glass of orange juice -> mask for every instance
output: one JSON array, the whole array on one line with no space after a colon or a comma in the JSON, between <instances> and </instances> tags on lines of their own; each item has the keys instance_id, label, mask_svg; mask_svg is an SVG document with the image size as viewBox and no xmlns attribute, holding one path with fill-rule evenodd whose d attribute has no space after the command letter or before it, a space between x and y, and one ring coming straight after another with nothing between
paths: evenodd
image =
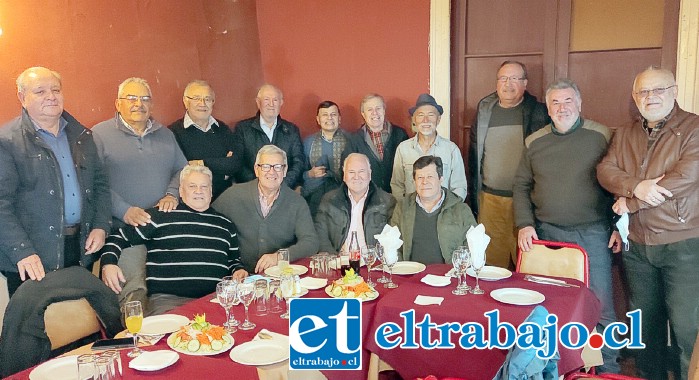
<instances>
[{"instance_id":1,"label":"glass of orange juice","mask_svg":"<svg viewBox=\"0 0 699 380\"><path fill-rule=\"evenodd\" d=\"M141 329L143 320L143 311L141 301L131 301L124 304L125 322L127 329L134 337L134 349L128 353L128 356L132 358L141 354L142 352L138 347L138 333Z\"/></svg>"}]
</instances>

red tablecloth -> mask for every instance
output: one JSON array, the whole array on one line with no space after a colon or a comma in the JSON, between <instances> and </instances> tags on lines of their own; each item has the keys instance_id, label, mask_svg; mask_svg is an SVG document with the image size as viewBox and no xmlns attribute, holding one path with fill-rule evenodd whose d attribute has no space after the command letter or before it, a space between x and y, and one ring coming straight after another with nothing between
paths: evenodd
<instances>
[{"instance_id":1,"label":"red tablecloth","mask_svg":"<svg viewBox=\"0 0 699 380\"><path fill-rule=\"evenodd\" d=\"M588 289L567 288L523 282L520 275L514 274L512 278L496 282L481 281L481 286L487 293L481 296L469 295L457 297L451 294L454 285L443 288L434 288L418 282L427 273L443 275L449 269L448 265L429 266L425 272L410 276L393 276L394 281L400 286L396 289L386 289L379 285L380 296L375 300L363 303L363 371L322 371L331 380L366 378L370 352L375 354L391 365L406 379L433 374L440 376L459 376L471 379L491 379L507 355L505 351L464 350L459 348L452 350L382 350L375 343L374 332L381 323L389 321L402 323L399 313L412 308L416 310L416 321L420 321L425 313L430 313L434 322L485 322L484 312L499 308L501 312L501 320L517 325L526 318L533 307L505 305L494 300L487 294L490 290L506 287L519 287L537 290L547 296L543 304L550 312L558 315L561 322L578 321L589 327L594 326L599 316L599 302ZM228 352L213 356L203 357L180 354L180 359L175 365L159 371L147 373L129 370L126 352L122 351L125 379L156 378L169 379L178 378L221 379L226 378L257 379L257 368L236 363L229 358ZM234 335L236 345L249 341L263 328L288 335L288 320L279 318L279 314L255 316L251 307L250 320L258 325L255 329L247 331L238 330ZM213 295L190 302L170 312L192 318L194 314L205 312L210 323L222 324L226 316L219 304L209 302ZM561 350L560 373L582 366L579 353ZM441 296L445 298L441 306L420 306L413 303L417 294L432 296ZM238 320L244 319L244 307L240 305L231 309ZM306 297L327 298L324 289L311 291ZM169 349L164 339L146 350ZM9 378L13 379L28 379L31 368ZM299 264L308 265L309 259L301 260ZM381 272L372 272L372 278L376 278Z\"/></svg>"},{"instance_id":2,"label":"red tablecloth","mask_svg":"<svg viewBox=\"0 0 699 380\"><path fill-rule=\"evenodd\" d=\"M500 320L517 326L526 319L534 306L517 306L500 303L489 296L491 290L509 287L525 288L535 290L545 295L546 299L542 304L549 312L558 316L560 325L572 321L581 322L590 329L596 325L600 311L599 301L589 289L583 288L569 288L532 283L523 280L523 275L515 273L511 278L494 282L480 281L480 286L486 293L482 295L455 296L451 294L454 285L441 288L425 285L419 281L427 273L444 275L451 266L445 265L432 265L424 272L413 276L402 284L398 290L386 295L377 306L370 329L372 335L383 322L393 322L403 327L403 320L399 314L411 308L415 310L415 322L419 323L428 312L432 321L437 324L448 322L477 322L487 327L487 318L482 314L495 309L500 309ZM431 374L441 377L451 376L472 379L492 379L504 360L507 350L493 350L463 349L457 344L460 334L452 333L452 342L456 345L456 349L398 349L386 350L379 347L372 336L364 341L364 347L392 366L406 380ZM580 350L567 350L559 345L560 356L559 369L561 374L581 367ZM420 306L413 303L417 294L428 296L445 297L441 305ZM469 277L470 285L474 285L474 280Z\"/></svg>"}]
</instances>

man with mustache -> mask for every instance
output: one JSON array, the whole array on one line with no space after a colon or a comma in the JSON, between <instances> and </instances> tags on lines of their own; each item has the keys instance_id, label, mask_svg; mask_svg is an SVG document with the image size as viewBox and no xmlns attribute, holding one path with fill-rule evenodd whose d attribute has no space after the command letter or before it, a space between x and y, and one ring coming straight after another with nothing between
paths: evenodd
<instances>
[{"instance_id":1,"label":"man with mustache","mask_svg":"<svg viewBox=\"0 0 699 380\"><path fill-rule=\"evenodd\" d=\"M629 250L622 255L626 278L629 285L631 309L642 309L642 334L646 349L640 350L636 357L636 365L645 379L668 379L668 363L675 363L676 354L667 348L666 324L669 319L674 340L679 348L680 378L686 380L699 322L699 274L699 215L697 211L699 200L699 116L682 110L676 102L678 88L673 73L667 70L652 67L636 75L632 95L641 116L630 125L618 128L608 153L597 167L597 176L602 186L618 198L612 209L618 214L629 213Z\"/></svg>"},{"instance_id":2,"label":"man with mustache","mask_svg":"<svg viewBox=\"0 0 699 380\"><path fill-rule=\"evenodd\" d=\"M518 244L521 250L528 251L532 248L532 239L576 243L586 250L589 260L590 287L602 304L602 314L598 326L601 332L608 324L616 321L613 299L611 274L612 250L619 252L621 248L620 234L612 229L611 197L596 180L596 167L606 152L612 132L605 126L580 116L582 99L577 85L569 79L560 79L549 85L546 91L546 102L552 122L526 138L523 154L514 179L513 192L515 223L518 229ZM616 361L619 352L604 346L602 350L604 364L600 371L618 373L620 368Z\"/></svg>"},{"instance_id":3,"label":"man with mustache","mask_svg":"<svg viewBox=\"0 0 699 380\"><path fill-rule=\"evenodd\" d=\"M115 104L117 112L114 117L94 126L92 130L94 134L100 158L109 174L114 228L121 228L125 224L135 226L144 226L151 221L151 216L144 210L155 206L161 211L169 212L178 206L179 171L188 163L174 138L174 134L160 123L151 118L153 104L152 93L149 85L144 79L132 77L127 79L119 85L117 98ZM122 254L119 264L124 273L126 282L120 294L120 302L131 300L147 301L145 279L145 247L141 245L125 250Z\"/></svg>"}]
</instances>

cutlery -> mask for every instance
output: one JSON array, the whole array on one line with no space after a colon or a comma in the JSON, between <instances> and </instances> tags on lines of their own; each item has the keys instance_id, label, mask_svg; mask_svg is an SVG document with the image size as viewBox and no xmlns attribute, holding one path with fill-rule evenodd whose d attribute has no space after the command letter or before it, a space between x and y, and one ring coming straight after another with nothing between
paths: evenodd
<instances>
[{"instance_id":1,"label":"cutlery","mask_svg":"<svg viewBox=\"0 0 699 380\"><path fill-rule=\"evenodd\" d=\"M529 275L525 275L524 279L527 281L544 284L546 284L565 287L575 287L579 288L579 285L574 284L570 284L564 281L535 276Z\"/></svg>"},{"instance_id":2,"label":"cutlery","mask_svg":"<svg viewBox=\"0 0 699 380\"><path fill-rule=\"evenodd\" d=\"M260 339L269 340L269 339L273 339L272 335L268 334L264 332L260 332L257 334Z\"/></svg>"}]
</instances>

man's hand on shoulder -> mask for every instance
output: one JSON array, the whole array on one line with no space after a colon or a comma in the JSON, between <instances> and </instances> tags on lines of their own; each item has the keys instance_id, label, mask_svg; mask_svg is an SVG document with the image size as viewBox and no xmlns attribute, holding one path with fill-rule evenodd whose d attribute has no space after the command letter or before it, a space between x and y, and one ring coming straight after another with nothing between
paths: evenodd
<instances>
[{"instance_id":1,"label":"man's hand on shoulder","mask_svg":"<svg viewBox=\"0 0 699 380\"><path fill-rule=\"evenodd\" d=\"M164 212L169 212L175 209L179 203L178 198L171 194L167 194L155 205L157 206L159 211Z\"/></svg>"},{"instance_id":2,"label":"man's hand on shoulder","mask_svg":"<svg viewBox=\"0 0 699 380\"><path fill-rule=\"evenodd\" d=\"M45 277L45 273L43 265L40 258L37 254L33 254L17 262L17 266L21 281L24 281L28 278L34 280L41 281Z\"/></svg>"},{"instance_id":3,"label":"man's hand on shoulder","mask_svg":"<svg viewBox=\"0 0 699 380\"><path fill-rule=\"evenodd\" d=\"M117 265L111 264L107 264L102 267L102 281L118 295L122 289L121 284L126 282L125 278L121 269Z\"/></svg>"},{"instance_id":4,"label":"man's hand on shoulder","mask_svg":"<svg viewBox=\"0 0 699 380\"><path fill-rule=\"evenodd\" d=\"M532 249L533 244L533 240L538 238L535 228L531 226L527 226L520 229L518 233L518 244L521 250L526 252Z\"/></svg>"},{"instance_id":5,"label":"man's hand on shoulder","mask_svg":"<svg viewBox=\"0 0 699 380\"><path fill-rule=\"evenodd\" d=\"M86 254L91 254L96 252L100 250L104 246L106 237L106 232L102 229L93 229L89 234L87 238L85 246Z\"/></svg>"},{"instance_id":6,"label":"man's hand on shoulder","mask_svg":"<svg viewBox=\"0 0 699 380\"><path fill-rule=\"evenodd\" d=\"M129 207L124 215L123 220L126 223L133 226L144 226L151 221L151 217L146 211L139 207L133 206Z\"/></svg>"}]
</instances>

